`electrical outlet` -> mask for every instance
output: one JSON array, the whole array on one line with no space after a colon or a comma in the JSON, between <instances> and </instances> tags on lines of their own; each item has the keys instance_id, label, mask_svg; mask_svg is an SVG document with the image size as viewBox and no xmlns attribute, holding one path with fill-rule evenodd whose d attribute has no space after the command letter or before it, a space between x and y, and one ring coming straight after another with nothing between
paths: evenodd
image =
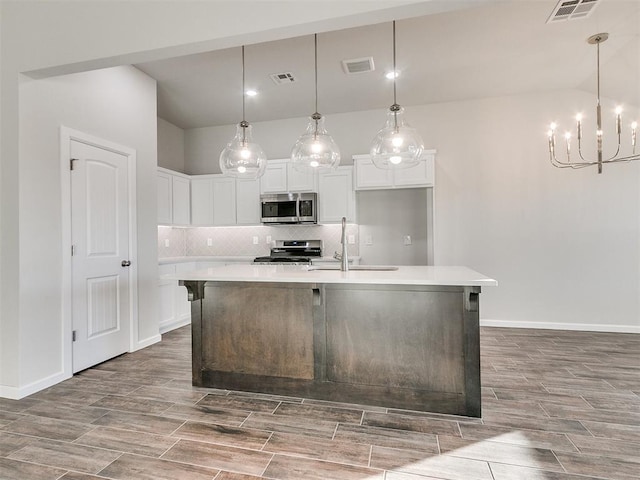
<instances>
[{"instance_id":1,"label":"electrical outlet","mask_svg":"<svg viewBox=\"0 0 640 480\"><path fill-rule=\"evenodd\" d=\"M213 243L212 238L207 238L207 246L210 247L214 244Z\"/></svg>"},{"instance_id":2,"label":"electrical outlet","mask_svg":"<svg viewBox=\"0 0 640 480\"><path fill-rule=\"evenodd\" d=\"M169 239L165 239L164 244L165 247L169 247L170 245L170 241Z\"/></svg>"},{"instance_id":3,"label":"electrical outlet","mask_svg":"<svg viewBox=\"0 0 640 480\"><path fill-rule=\"evenodd\" d=\"M405 246L412 245L412 240L410 235L405 235L404 238L404 244Z\"/></svg>"},{"instance_id":4,"label":"electrical outlet","mask_svg":"<svg viewBox=\"0 0 640 480\"><path fill-rule=\"evenodd\" d=\"M254 245L258 245L259 243L259 237L257 236L253 236L253 243Z\"/></svg>"},{"instance_id":5,"label":"electrical outlet","mask_svg":"<svg viewBox=\"0 0 640 480\"><path fill-rule=\"evenodd\" d=\"M271 244L272 240L272 239L271 235L267 235L266 238L266 242L267 244Z\"/></svg>"},{"instance_id":6,"label":"electrical outlet","mask_svg":"<svg viewBox=\"0 0 640 480\"><path fill-rule=\"evenodd\" d=\"M372 235L366 235L365 238L365 245L369 246L373 245L373 240Z\"/></svg>"},{"instance_id":7,"label":"electrical outlet","mask_svg":"<svg viewBox=\"0 0 640 480\"><path fill-rule=\"evenodd\" d=\"M348 235L348 244L352 244L351 245L355 244L355 235Z\"/></svg>"}]
</instances>

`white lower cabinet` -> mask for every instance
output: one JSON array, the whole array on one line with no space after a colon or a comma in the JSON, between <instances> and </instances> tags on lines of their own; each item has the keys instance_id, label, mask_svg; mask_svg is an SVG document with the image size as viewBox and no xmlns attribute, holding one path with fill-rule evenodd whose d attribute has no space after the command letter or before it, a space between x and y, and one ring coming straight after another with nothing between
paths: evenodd
<instances>
[{"instance_id":1,"label":"white lower cabinet","mask_svg":"<svg viewBox=\"0 0 640 480\"><path fill-rule=\"evenodd\" d=\"M196 262L181 263L159 265L159 281L158 285L159 289L159 330L161 334L182 326L189 324L191 320L190 305L186 288L179 285L177 280L170 280L163 277L166 275L190 271L196 269Z\"/></svg>"},{"instance_id":2,"label":"white lower cabinet","mask_svg":"<svg viewBox=\"0 0 640 480\"><path fill-rule=\"evenodd\" d=\"M319 206L318 219L319 223L333 223L340 222L342 217L346 217L348 222L352 223L355 222L355 193L353 187L353 168L350 166L342 166L333 171L320 174L318 178L318 198Z\"/></svg>"}]
</instances>

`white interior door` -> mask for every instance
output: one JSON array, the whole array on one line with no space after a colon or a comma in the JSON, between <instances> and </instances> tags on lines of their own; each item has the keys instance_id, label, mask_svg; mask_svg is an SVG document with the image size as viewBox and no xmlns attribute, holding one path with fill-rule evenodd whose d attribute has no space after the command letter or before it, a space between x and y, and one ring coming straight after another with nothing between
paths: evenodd
<instances>
[{"instance_id":1,"label":"white interior door","mask_svg":"<svg viewBox=\"0 0 640 480\"><path fill-rule=\"evenodd\" d=\"M128 160L127 156L72 140L71 145L72 168L71 177L72 283L72 326L74 333L72 360L74 373L129 351L130 323L129 256L129 231Z\"/></svg>"}]
</instances>

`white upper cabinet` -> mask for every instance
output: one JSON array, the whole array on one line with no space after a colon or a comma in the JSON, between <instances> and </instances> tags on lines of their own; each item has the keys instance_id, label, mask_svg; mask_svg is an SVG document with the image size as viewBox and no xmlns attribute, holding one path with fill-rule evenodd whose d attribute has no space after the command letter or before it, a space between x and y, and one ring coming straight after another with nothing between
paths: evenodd
<instances>
[{"instance_id":1,"label":"white upper cabinet","mask_svg":"<svg viewBox=\"0 0 640 480\"><path fill-rule=\"evenodd\" d=\"M172 179L172 202L173 224L176 225L190 225L191 221L190 216L190 182L189 178L178 177L174 175Z\"/></svg>"},{"instance_id":2,"label":"white upper cabinet","mask_svg":"<svg viewBox=\"0 0 640 480\"><path fill-rule=\"evenodd\" d=\"M276 193L299 192L317 192L317 175L314 173L306 173L297 171L293 166L288 159L279 159L277 160L269 160L264 174L260 180L260 189L261 193Z\"/></svg>"},{"instance_id":3,"label":"white upper cabinet","mask_svg":"<svg viewBox=\"0 0 640 480\"><path fill-rule=\"evenodd\" d=\"M172 223L172 177L170 174L159 171L157 175L157 219L158 223L167 225Z\"/></svg>"},{"instance_id":4,"label":"white upper cabinet","mask_svg":"<svg viewBox=\"0 0 640 480\"><path fill-rule=\"evenodd\" d=\"M203 175L191 177L191 211L192 225L198 226L260 225L260 180L238 179L217 174L218 175Z\"/></svg>"},{"instance_id":5,"label":"white upper cabinet","mask_svg":"<svg viewBox=\"0 0 640 480\"><path fill-rule=\"evenodd\" d=\"M190 181L189 176L158 167L157 178L157 203L158 223L165 225L190 225Z\"/></svg>"},{"instance_id":6,"label":"white upper cabinet","mask_svg":"<svg viewBox=\"0 0 640 480\"><path fill-rule=\"evenodd\" d=\"M318 176L319 191L318 193L319 211L318 219L319 223L336 223L341 221L342 217L346 217L348 222L355 223L355 193L353 187L353 168L350 166L341 166L334 171L322 173Z\"/></svg>"},{"instance_id":7,"label":"white upper cabinet","mask_svg":"<svg viewBox=\"0 0 640 480\"><path fill-rule=\"evenodd\" d=\"M405 169L389 170L378 169L373 163L369 155L354 155L355 179L356 190L402 188L425 187L430 187L434 186L434 172L435 150L429 150L424 152L423 156L425 160L419 163L417 166Z\"/></svg>"},{"instance_id":8,"label":"white upper cabinet","mask_svg":"<svg viewBox=\"0 0 640 480\"><path fill-rule=\"evenodd\" d=\"M260 181L257 179L236 179L236 221L237 225L259 225L261 220L260 199Z\"/></svg>"},{"instance_id":9,"label":"white upper cabinet","mask_svg":"<svg viewBox=\"0 0 640 480\"><path fill-rule=\"evenodd\" d=\"M208 176L201 178L192 177L191 181L191 213L192 225L201 226L209 226L213 225L213 188L212 179Z\"/></svg>"},{"instance_id":10,"label":"white upper cabinet","mask_svg":"<svg viewBox=\"0 0 640 480\"><path fill-rule=\"evenodd\" d=\"M236 179L231 177L219 176L215 175L212 179L213 197L213 226L219 226L236 225Z\"/></svg>"}]
</instances>

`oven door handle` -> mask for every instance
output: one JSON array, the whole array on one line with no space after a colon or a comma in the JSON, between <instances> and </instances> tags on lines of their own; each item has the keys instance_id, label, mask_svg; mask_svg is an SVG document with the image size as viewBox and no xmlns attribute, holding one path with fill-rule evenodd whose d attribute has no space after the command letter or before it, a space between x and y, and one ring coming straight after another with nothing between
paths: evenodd
<instances>
[{"instance_id":1,"label":"oven door handle","mask_svg":"<svg viewBox=\"0 0 640 480\"><path fill-rule=\"evenodd\" d=\"M296 201L296 220L299 221L300 221L301 212L300 211L300 202L301 204L300 198L300 194L297 194Z\"/></svg>"}]
</instances>

